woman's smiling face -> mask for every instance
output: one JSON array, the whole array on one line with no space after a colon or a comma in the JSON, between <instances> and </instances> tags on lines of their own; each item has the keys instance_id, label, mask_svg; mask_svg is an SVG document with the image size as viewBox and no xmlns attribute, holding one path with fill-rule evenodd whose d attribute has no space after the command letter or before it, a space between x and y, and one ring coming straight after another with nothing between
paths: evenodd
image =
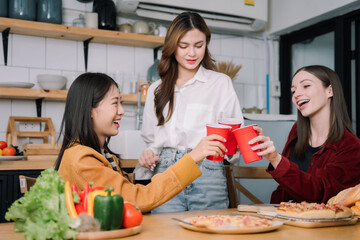
<instances>
[{"instance_id":1,"label":"woman's smiling face","mask_svg":"<svg viewBox=\"0 0 360 240\"><path fill-rule=\"evenodd\" d=\"M93 122L94 130L98 137L100 142L100 146L103 146L107 137L114 136L118 134L118 129L120 125L119 122L121 120L121 116L124 114L124 110L121 104L121 99L120 95L119 90L115 85L112 85L106 95L98 105L98 106L92 109L91 116Z\"/></svg>"},{"instance_id":2,"label":"woman's smiling face","mask_svg":"<svg viewBox=\"0 0 360 240\"><path fill-rule=\"evenodd\" d=\"M186 33L179 41L175 54L175 57L178 63L179 70L197 71L200 64L204 57L206 48L206 37L204 33L195 28Z\"/></svg>"},{"instance_id":3,"label":"woman's smiling face","mask_svg":"<svg viewBox=\"0 0 360 240\"><path fill-rule=\"evenodd\" d=\"M300 71L293 77L291 90L292 94L292 102L298 109L304 117L310 117L326 108L330 108L330 102L333 95L332 89L331 85L327 87L324 86L322 81L309 72L304 71Z\"/></svg>"}]
</instances>

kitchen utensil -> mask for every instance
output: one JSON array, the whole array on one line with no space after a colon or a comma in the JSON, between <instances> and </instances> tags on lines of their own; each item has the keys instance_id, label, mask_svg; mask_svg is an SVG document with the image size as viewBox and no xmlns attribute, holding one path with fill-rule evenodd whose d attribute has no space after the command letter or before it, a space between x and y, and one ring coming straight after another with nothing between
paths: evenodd
<instances>
[{"instance_id":1,"label":"kitchen utensil","mask_svg":"<svg viewBox=\"0 0 360 240\"><path fill-rule=\"evenodd\" d=\"M126 23L119 25L119 31L129 33L133 32L133 28L131 24L129 23Z\"/></svg>"},{"instance_id":2,"label":"kitchen utensil","mask_svg":"<svg viewBox=\"0 0 360 240\"><path fill-rule=\"evenodd\" d=\"M33 144L25 143L27 144L23 144L23 152L25 156L36 155L58 155L60 151L61 145L62 144L54 144L56 145L50 144Z\"/></svg>"},{"instance_id":3,"label":"kitchen utensil","mask_svg":"<svg viewBox=\"0 0 360 240\"><path fill-rule=\"evenodd\" d=\"M167 32L167 28L165 26L161 25L159 25L155 30L154 34L160 37L165 37Z\"/></svg>"},{"instance_id":4,"label":"kitchen utensil","mask_svg":"<svg viewBox=\"0 0 360 240\"><path fill-rule=\"evenodd\" d=\"M190 225L196 227L202 228L206 228L206 226L197 226L187 221L177 218L175 218L173 217L172 219L179 222Z\"/></svg>"},{"instance_id":5,"label":"kitchen utensil","mask_svg":"<svg viewBox=\"0 0 360 240\"><path fill-rule=\"evenodd\" d=\"M36 18L36 0L9 0L8 5L8 14L10 18L13 18L27 20L35 20Z\"/></svg>"},{"instance_id":6,"label":"kitchen utensil","mask_svg":"<svg viewBox=\"0 0 360 240\"><path fill-rule=\"evenodd\" d=\"M185 220L171 218L177 221L179 221L179 224L186 229L192 230L194 231L211 233L226 234L239 234L256 233L272 231L281 227L284 223L285 222L277 221L273 221L273 223L271 226L259 227L247 227L249 228L243 227L202 227L194 226L193 224L189 224L189 222Z\"/></svg>"},{"instance_id":7,"label":"kitchen utensil","mask_svg":"<svg viewBox=\"0 0 360 240\"><path fill-rule=\"evenodd\" d=\"M311 228L328 227L339 226L348 225L352 225L357 223L358 219L357 217L353 217L337 219L304 219L288 217L278 215L274 212L259 212L258 214L265 216L282 219L283 219L288 221L284 222L286 225L297 226L295 227Z\"/></svg>"},{"instance_id":8,"label":"kitchen utensil","mask_svg":"<svg viewBox=\"0 0 360 240\"><path fill-rule=\"evenodd\" d=\"M67 82L67 81L66 77L59 75L43 74L39 74L41 75L37 75L37 80L41 88L45 90L56 90L63 89L65 86Z\"/></svg>"},{"instance_id":9,"label":"kitchen utensil","mask_svg":"<svg viewBox=\"0 0 360 240\"><path fill-rule=\"evenodd\" d=\"M135 227L122 229L105 231L91 232L83 232L79 233L76 237L77 240L95 240L112 239L124 237L134 235L140 232L142 227L141 225Z\"/></svg>"},{"instance_id":10,"label":"kitchen utensil","mask_svg":"<svg viewBox=\"0 0 360 240\"><path fill-rule=\"evenodd\" d=\"M7 17L8 15L8 0L0 0L0 17Z\"/></svg>"},{"instance_id":11,"label":"kitchen utensil","mask_svg":"<svg viewBox=\"0 0 360 240\"><path fill-rule=\"evenodd\" d=\"M147 80L151 82L151 83L156 81L160 79L158 72L159 59L155 59L153 64L151 65L147 71Z\"/></svg>"},{"instance_id":12,"label":"kitchen utensil","mask_svg":"<svg viewBox=\"0 0 360 240\"><path fill-rule=\"evenodd\" d=\"M0 87L9 88L32 88L35 84L28 82L0 82Z\"/></svg>"},{"instance_id":13,"label":"kitchen utensil","mask_svg":"<svg viewBox=\"0 0 360 240\"><path fill-rule=\"evenodd\" d=\"M284 216L280 215L275 212L258 212L259 215L267 216L277 218L294 221L298 221L313 222L326 222L343 221L348 221L353 219L353 217L340 218L328 219L305 219L292 217Z\"/></svg>"},{"instance_id":14,"label":"kitchen utensil","mask_svg":"<svg viewBox=\"0 0 360 240\"><path fill-rule=\"evenodd\" d=\"M79 27L83 27L87 26L85 24L85 18L83 14L79 14L79 17L74 19L72 23L72 26Z\"/></svg>"},{"instance_id":15,"label":"kitchen utensil","mask_svg":"<svg viewBox=\"0 0 360 240\"><path fill-rule=\"evenodd\" d=\"M134 33L145 34L154 34L154 32L156 28L156 24L153 22L148 22L148 23L144 21L140 20L138 21L136 21L133 26L133 31Z\"/></svg>"},{"instance_id":16,"label":"kitchen utensil","mask_svg":"<svg viewBox=\"0 0 360 240\"><path fill-rule=\"evenodd\" d=\"M0 156L0 161L13 161L20 160L26 158L25 156Z\"/></svg>"},{"instance_id":17,"label":"kitchen utensil","mask_svg":"<svg viewBox=\"0 0 360 240\"><path fill-rule=\"evenodd\" d=\"M44 22L60 24L62 23L62 0L38 0L37 7L37 21Z\"/></svg>"},{"instance_id":18,"label":"kitchen utensil","mask_svg":"<svg viewBox=\"0 0 360 240\"><path fill-rule=\"evenodd\" d=\"M85 14L85 22L86 28L90 28L97 29L98 27L98 13L94 12L89 12Z\"/></svg>"},{"instance_id":19,"label":"kitchen utensil","mask_svg":"<svg viewBox=\"0 0 360 240\"><path fill-rule=\"evenodd\" d=\"M43 139L44 143L49 143L49 140L52 145L55 145L55 131L51 118L34 117L30 117L10 116L8 122L6 137L7 137L7 143L10 143L15 146L17 145L17 141L18 137L27 137L38 138ZM16 122L21 123L23 123L44 124L44 125L43 131L36 132L26 131L21 131L17 130L16 126Z\"/></svg>"},{"instance_id":20,"label":"kitchen utensil","mask_svg":"<svg viewBox=\"0 0 360 240\"><path fill-rule=\"evenodd\" d=\"M94 0L93 5L93 12L97 12L98 14L98 28L100 29L115 30L116 28L116 10L115 3L111 0Z\"/></svg>"},{"instance_id":21,"label":"kitchen utensil","mask_svg":"<svg viewBox=\"0 0 360 240\"><path fill-rule=\"evenodd\" d=\"M236 208L241 212L275 212L277 207L279 207L279 204L259 204L247 205L241 204Z\"/></svg>"}]
</instances>

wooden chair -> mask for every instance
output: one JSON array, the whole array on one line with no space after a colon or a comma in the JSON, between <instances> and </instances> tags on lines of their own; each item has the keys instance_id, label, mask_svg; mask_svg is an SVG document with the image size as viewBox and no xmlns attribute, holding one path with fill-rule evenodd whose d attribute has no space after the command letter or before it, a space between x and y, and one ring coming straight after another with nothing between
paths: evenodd
<instances>
[{"instance_id":1,"label":"wooden chair","mask_svg":"<svg viewBox=\"0 0 360 240\"><path fill-rule=\"evenodd\" d=\"M229 195L230 208L236 208L238 205L237 189L248 198L255 204L260 204L264 203L260 200L235 179L272 179L272 176L266 172L267 167L247 167L239 166L225 165L225 169L227 180L227 184Z\"/></svg>"},{"instance_id":2,"label":"wooden chair","mask_svg":"<svg viewBox=\"0 0 360 240\"><path fill-rule=\"evenodd\" d=\"M20 192L23 193L27 192L30 188L30 187L34 185L36 181L36 178L24 176L23 175L19 175L19 182L20 188Z\"/></svg>"}]
</instances>

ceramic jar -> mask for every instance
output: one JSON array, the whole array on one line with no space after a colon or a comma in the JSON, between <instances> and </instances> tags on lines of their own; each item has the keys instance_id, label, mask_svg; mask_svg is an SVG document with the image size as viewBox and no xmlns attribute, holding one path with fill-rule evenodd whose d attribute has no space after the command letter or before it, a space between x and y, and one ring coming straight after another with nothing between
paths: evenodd
<instances>
[{"instance_id":1,"label":"ceramic jar","mask_svg":"<svg viewBox=\"0 0 360 240\"><path fill-rule=\"evenodd\" d=\"M36 18L36 0L9 0L8 3L8 14L10 18L13 18L27 20L35 20Z\"/></svg>"},{"instance_id":2,"label":"ceramic jar","mask_svg":"<svg viewBox=\"0 0 360 240\"><path fill-rule=\"evenodd\" d=\"M93 12L97 12L98 14L98 28L100 29L115 30L116 28L116 10L115 3L111 0L94 0L93 5Z\"/></svg>"},{"instance_id":3,"label":"ceramic jar","mask_svg":"<svg viewBox=\"0 0 360 240\"><path fill-rule=\"evenodd\" d=\"M138 21L136 21L133 25L133 31L134 33L145 34L154 34L154 32L156 28L156 24L152 22L148 22L148 23L144 21L140 20Z\"/></svg>"},{"instance_id":4,"label":"ceramic jar","mask_svg":"<svg viewBox=\"0 0 360 240\"><path fill-rule=\"evenodd\" d=\"M62 0L38 0L37 9L37 21L44 22L60 24L62 23Z\"/></svg>"}]
</instances>

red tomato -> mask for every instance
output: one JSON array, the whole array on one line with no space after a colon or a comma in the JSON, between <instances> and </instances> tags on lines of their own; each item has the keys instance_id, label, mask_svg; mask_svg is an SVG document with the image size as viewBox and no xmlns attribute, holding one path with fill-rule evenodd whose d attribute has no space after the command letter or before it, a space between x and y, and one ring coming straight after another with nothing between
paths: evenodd
<instances>
[{"instance_id":1,"label":"red tomato","mask_svg":"<svg viewBox=\"0 0 360 240\"><path fill-rule=\"evenodd\" d=\"M16 149L13 147L6 147L2 150L3 152L3 156L15 156L16 152Z\"/></svg>"},{"instance_id":2,"label":"red tomato","mask_svg":"<svg viewBox=\"0 0 360 240\"><path fill-rule=\"evenodd\" d=\"M7 143L4 141L0 141L0 148L1 150L7 147Z\"/></svg>"},{"instance_id":3,"label":"red tomato","mask_svg":"<svg viewBox=\"0 0 360 240\"><path fill-rule=\"evenodd\" d=\"M143 216L142 215L141 211L131 203L129 202L125 202L124 205L124 209L122 227L125 228L129 228L137 226L141 224Z\"/></svg>"}]
</instances>

